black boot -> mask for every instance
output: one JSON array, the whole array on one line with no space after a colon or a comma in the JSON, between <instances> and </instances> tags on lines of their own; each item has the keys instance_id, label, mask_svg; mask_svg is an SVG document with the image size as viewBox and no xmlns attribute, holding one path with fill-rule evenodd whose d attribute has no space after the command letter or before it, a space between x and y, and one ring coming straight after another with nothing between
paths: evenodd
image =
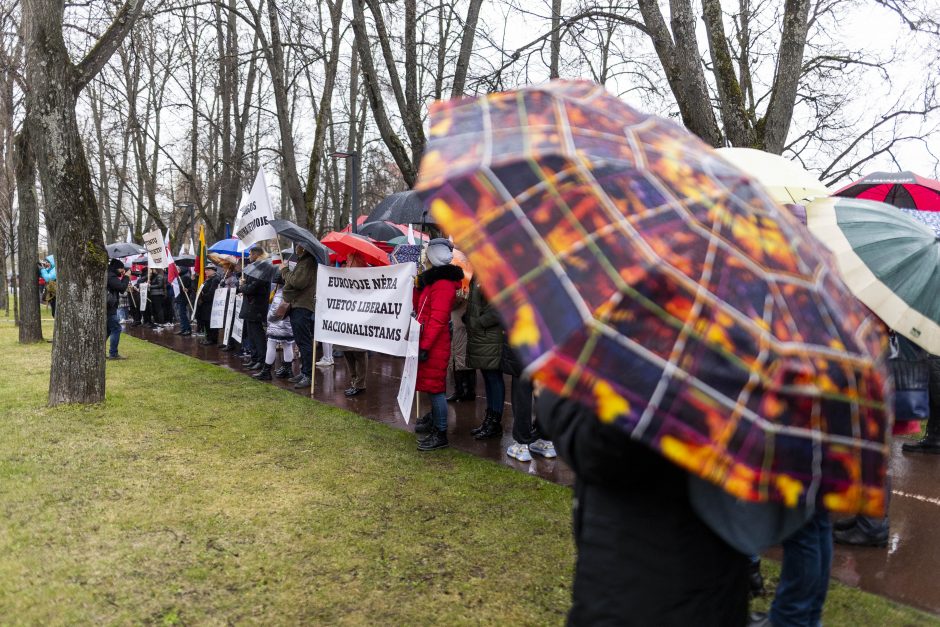
<instances>
[{"instance_id":1,"label":"black boot","mask_svg":"<svg viewBox=\"0 0 940 627\"><path fill-rule=\"evenodd\" d=\"M427 436L419 441L417 447L419 451L430 451L448 447L448 440L446 431L439 431L436 427L432 427L432 429Z\"/></svg>"},{"instance_id":2,"label":"black boot","mask_svg":"<svg viewBox=\"0 0 940 627\"><path fill-rule=\"evenodd\" d=\"M463 401L474 402L476 399L476 370L464 370L459 372L463 383L462 390L463 390L461 398L457 400Z\"/></svg>"},{"instance_id":3,"label":"black boot","mask_svg":"<svg viewBox=\"0 0 940 627\"><path fill-rule=\"evenodd\" d=\"M474 434L474 439L481 440L502 436L502 424L501 426L502 415L489 411L488 411L484 420L481 430Z\"/></svg>"},{"instance_id":4,"label":"black boot","mask_svg":"<svg viewBox=\"0 0 940 627\"><path fill-rule=\"evenodd\" d=\"M416 421L414 431L419 434L424 433L428 433L432 430L433 420L431 412L428 412Z\"/></svg>"},{"instance_id":5,"label":"black boot","mask_svg":"<svg viewBox=\"0 0 940 627\"><path fill-rule=\"evenodd\" d=\"M259 361L246 366L246 369L250 371L254 370L259 371L266 367L266 363Z\"/></svg>"},{"instance_id":6,"label":"black boot","mask_svg":"<svg viewBox=\"0 0 940 627\"><path fill-rule=\"evenodd\" d=\"M480 433L485 429L487 424L490 419L490 410L486 408L483 420L480 425L470 430L471 435L475 436Z\"/></svg>"},{"instance_id":7,"label":"black boot","mask_svg":"<svg viewBox=\"0 0 940 627\"><path fill-rule=\"evenodd\" d=\"M445 399L449 403L461 401L464 394L464 388L465 386L463 378L460 374L464 371L456 370L453 371L454 387L454 392Z\"/></svg>"},{"instance_id":8,"label":"black boot","mask_svg":"<svg viewBox=\"0 0 940 627\"><path fill-rule=\"evenodd\" d=\"M290 377L293 375L292 370L292 362L288 361L283 363L281 367L274 372L274 376L281 379Z\"/></svg>"},{"instance_id":9,"label":"black boot","mask_svg":"<svg viewBox=\"0 0 940 627\"><path fill-rule=\"evenodd\" d=\"M253 375L254 378L261 381L268 381L272 380L271 365L264 364L260 371Z\"/></svg>"},{"instance_id":10,"label":"black boot","mask_svg":"<svg viewBox=\"0 0 940 627\"><path fill-rule=\"evenodd\" d=\"M924 438L915 442L907 443L902 444L902 451L912 453L940 454L940 415L935 415L936 412L931 411L931 415L927 422L926 432Z\"/></svg>"},{"instance_id":11,"label":"black boot","mask_svg":"<svg viewBox=\"0 0 940 627\"><path fill-rule=\"evenodd\" d=\"M749 563L748 569L750 598L753 598L763 596L765 592L764 585L764 580L761 571L761 560L759 559L755 562Z\"/></svg>"}]
</instances>

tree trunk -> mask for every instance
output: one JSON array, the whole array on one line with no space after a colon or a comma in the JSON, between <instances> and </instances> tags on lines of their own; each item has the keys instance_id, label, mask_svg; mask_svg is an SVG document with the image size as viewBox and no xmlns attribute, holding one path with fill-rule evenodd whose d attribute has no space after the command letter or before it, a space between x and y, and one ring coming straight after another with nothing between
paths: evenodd
<instances>
[{"instance_id":1,"label":"tree trunk","mask_svg":"<svg viewBox=\"0 0 940 627\"><path fill-rule=\"evenodd\" d=\"M305 196L306 218L308 227L312 232L317 227L316 202L320 171L324 155L323 149L326 132L326 127L330 120L330 112L341 45L341 34L340 30L343 4L343 0L337 0L329 3L331 22L331 47L325 70L325 80L316 117L314 140L310 158Z\"/></svg>"},{"instance_id":2,"label":"tree trunk","mask_svg":"<svg viewBox=\"0 0 940 627\"><path fill-rule=\"evenodd\" d=\"M105 285L108 260L102 236L102 224L75 114L76 101L80 91L101 69L132 25L141 7L133 0L123 7L110 27L78 66L71 62L63 38L63 4L54 0L23 0L23 29L26 41L26 127L36 158L46 209L48 231L56 257L58 290L49 387L49 405L103 402L105 391Z\"/></svg>"},{"instance_id":3,"label":"tree trunk","mask_svg":"<svg viewBox=\"0 0 940 627\"><path fill-rule=\"evenodd\" d=\"M810 0L786 0L783 21L783 29L779 46L776 70L771 96L763 126L763 149L772 153L779 154L783 151L791 122L800 78L802 74L803 57L808 28Z\"/></svg>"},{"instance_id":4,"label":"tree trunk","mask_svg":"<svg viewBox=\"0 0 940 627\"><path fill-rule=\"evenodd\" d=\"M475 38L475 34L482 0L470 0L461 41L461 46L456 65L452 90L451 98L457 98L464 95L467 72Z\"/></svg>"},{"instance_id":5,"label":"tree trunk","mask_svg":"<svg viewBox=\"0 0 940 627\"><path fill-rule=\"evenodd\" d=\"M549 78L553 80L559 78L559 65L561 32L561 0L552 0L551 30L550 47L550 71Z\"/></svg>"},{"instance_id":6,"label":"tree trunk","mask_svg":"<svg viewBox=\"0 0 940 627\"><path fill-rule=\"evenodd\" d=\"M37 267L38 255L38 205L35 192L36 176L34 156L24 128L15 138L16 181L19 210L19 222L17 228L19 278L19 342L25 344L43 341L41 322L39 279Z\"/></svg>"}]
</instances>

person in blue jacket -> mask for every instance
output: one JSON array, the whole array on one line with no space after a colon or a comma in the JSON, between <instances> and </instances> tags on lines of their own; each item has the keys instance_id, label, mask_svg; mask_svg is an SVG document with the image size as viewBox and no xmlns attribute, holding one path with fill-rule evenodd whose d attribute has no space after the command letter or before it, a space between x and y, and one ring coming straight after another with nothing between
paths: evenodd
<instances>
[{"instance_id":1,"label":"person in blue jacket","mask_svg":"<svg viewBox=\"0 0 940 627\"><path fill-rule=\"evenodd\" d=\"M39 270L41 278L45 281L46 291L46 298L51 310L52 316L55 317L56 303L56 289L57 275L55 261L53 255L48 255L45 259L39 262L40 267Z\"/></svg>"}]
</instances>

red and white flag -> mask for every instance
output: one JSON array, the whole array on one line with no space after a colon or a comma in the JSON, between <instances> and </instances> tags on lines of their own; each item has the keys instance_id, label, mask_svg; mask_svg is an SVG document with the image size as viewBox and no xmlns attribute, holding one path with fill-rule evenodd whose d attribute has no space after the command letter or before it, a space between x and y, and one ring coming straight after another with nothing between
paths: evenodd
<instances>
[{"instance_id":1,"label":"red and white flag","mask_svg":"<svg viewBox=\"0 0 940 627\"><path fill-rule=\"evenodd\" d=\"M169 236L168 232L164 239L165 257L167 265L167 282L174 288L174 295L180 295L181 291L179 283L179 278L180 274L170 250Z\"/></svg>"}]
</instances>

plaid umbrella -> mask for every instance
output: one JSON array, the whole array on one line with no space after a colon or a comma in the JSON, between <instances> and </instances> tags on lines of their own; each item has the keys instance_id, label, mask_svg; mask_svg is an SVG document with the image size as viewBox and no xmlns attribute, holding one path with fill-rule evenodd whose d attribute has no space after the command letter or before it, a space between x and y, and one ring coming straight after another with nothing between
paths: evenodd
<instances>
[{"instance_id":1,"label":"plaid umbrella","mask_svg":"<svg viewBox=\"0 0 940 627\"><path fill-rule=\"evenodd\" d=\"M903 171L901 172L875 172L835 192L836 196L857 198L883 202L900 208L917 209L923 211L940 211L940 182L922 177L912 172Z\"/></svg>"},{"instance_id":2,"label":"plaid umbrella","mask_svg":"<svg viewBox=\"0 0 940 627\"><path fill-rule=\"evenodd\" d=\"M682 467L742 499L800 505L814 502L834 511L882 513L891 413L885 402L888 380L884 367L885 334L879 322L857 302L793 216L776 205L757 185L695 137L668 121L639 113L591 83L554 82L547 86L434 105L431 114L431 135L417 184L438 223L467 254L487 296L503 317L510 341L534 378L553 390L574 399Z\"/></svg>"}]
</instances>

